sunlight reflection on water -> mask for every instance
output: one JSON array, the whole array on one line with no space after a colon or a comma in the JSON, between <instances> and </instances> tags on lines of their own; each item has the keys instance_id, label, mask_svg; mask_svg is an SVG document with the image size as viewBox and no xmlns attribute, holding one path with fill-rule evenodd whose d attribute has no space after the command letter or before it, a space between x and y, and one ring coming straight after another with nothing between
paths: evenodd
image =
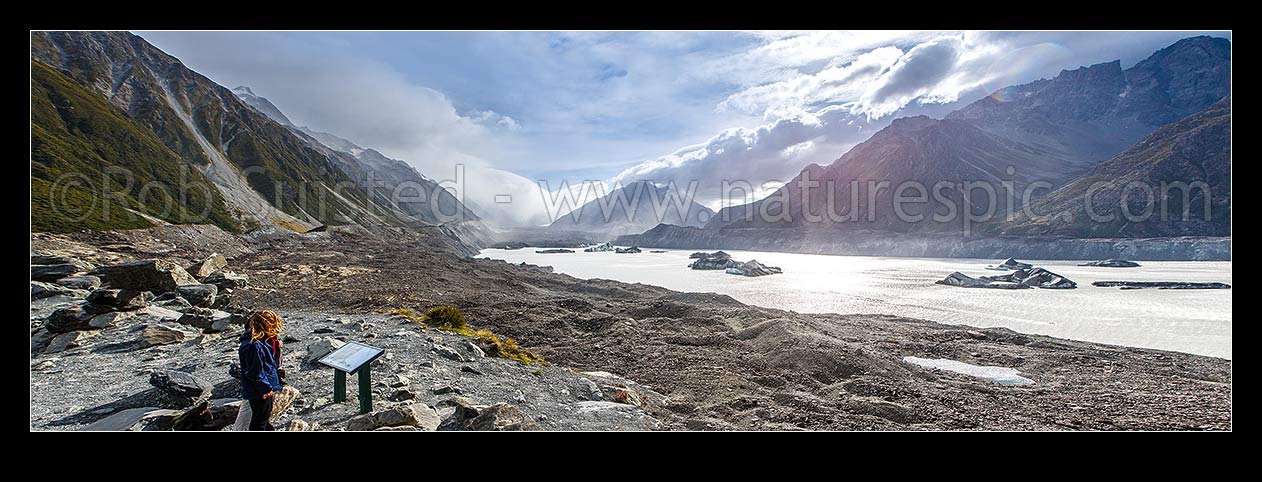
<instances>
[{"instance_id":1,"label":"sunlight reflection on water","mask_svg":"<svg viewBox=\"0 0 1262 482\"><path fill-rule=\"evenodd\" d=\"M681 291L721 293L752 305L810 313L871 313L890 314L979 327L1006 327L1022 332L1103 343L1164 349L1231 359L1231 290L1125 290L1090 286L1100 280L1231 282L1231 262L1141 262L1141 268L1103 268L1075 266L1082 261L1028 261L1074 280L1080 287L1074 290L996 290L959 288L933 284L955 270L973 276L1001 274L984 268L1002 260L903 258L818 255L727 250L737 261L754 260L784 269L784 274L753 278L687 269L688 255L695 250L671 250L665 253L616 254L612 253L536 254L533 247L516 250L487 249L479 256L554 267L555 271L584 279L601 278L650 284Z\"/></svg>"}]
</instances>

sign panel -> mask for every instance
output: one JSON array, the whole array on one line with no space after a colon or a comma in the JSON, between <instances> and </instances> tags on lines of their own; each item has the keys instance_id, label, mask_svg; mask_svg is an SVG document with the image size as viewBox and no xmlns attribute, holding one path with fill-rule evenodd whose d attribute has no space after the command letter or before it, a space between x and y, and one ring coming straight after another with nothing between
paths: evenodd
<instances>
[{"instance_id":1,"label":"sign panel","mask_svg":"<svg viewBox=\"0 0 1262 482\"><path fill-rule=\"evenodd\" d=\"M320 359L319 363L347 373L355 373L359 368L384 354L384 349L372 346L355 341L351 341Z\"/></svg>"}]
</instances>

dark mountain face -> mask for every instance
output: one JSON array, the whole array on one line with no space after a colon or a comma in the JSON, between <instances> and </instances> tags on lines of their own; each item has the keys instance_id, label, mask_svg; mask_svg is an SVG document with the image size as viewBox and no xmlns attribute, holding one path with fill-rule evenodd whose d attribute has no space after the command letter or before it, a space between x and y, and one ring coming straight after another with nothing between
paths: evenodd
<instances>
[{"instance_id":1,"label":"dark mountain face","mask_svg":"<svg viewBox=\"0 0 1262 482\"><path fill-rule=\"evenodd\" d=\"M966 120L989 132L1049 150L1064 160L1067 174L1076 175L1098 162L1117 154L1157 128L1203 109L1230 94L1230 42L1226 39L1201 36L1184 39L1155 53L1131 68L1123 70L1117 61L1063 71L1055 78L1005 88L948 115L947 119Z\"/></svg>"},{"instance_id":2,"label":"dark mountain face","mask_svg":"<svg viewBox=\"0 0 1262 482\"><path fill-rule=\"evenodd\" d=\"M99 95L44 64L31 62L32 147L31 173L32 230L63 232L85 229L101 230L150 227L158 220L173 223L208 222L235 233L241 229L218 191L201 172L191 167L149 130ZM155 182L173 186L184 185L183 196L163 190L146 190L142 187Z\"/></svg>"},{"instance_id":3,"label":"dark mountain face","mask_svg":"<svg viewBox=\"0 0 1262 482\"><path fill-rule=\"evenodd\" d=\"M725 208L708 223L706 227L774 227L792 226L807 228L823 225L847 224L853 228L903 231L946 230L955 228L963 219L933 220L933 213L949 214L938 198L953 205L962 213L965 205L980 215L993 206L1003 217L1011 198L1019 199L1021 191L1033 180L1057 171L1058 159L1036 149L992 135L964 121L940 120L921 116L899 119L828 166L811 165L774 195L750 205ZM978 183L996 187L994 199L980 190L970 192L966 202L961 186ZM925 203L904 203L895 211L894 196L925 198ZM1021 171L1009 174L1008 167L1022 165Z\"/></svg>"},{"instance_id":4,"label":"dark mountain face","mask_svg":"<svg viewBox=\"0 0 1262 482\"><path fill-rule=\"evenodd\" d=\"M409 223L396 209L365 190L349 172L353 159L341 159L322 150L286 127L240 101L234 93L185 67L178 61L134 35L124 32L32 32L32 60L55 69L85 88L98 94L156 137L161 143L212 182L238 222L247 228L264 223L300 230L322 224L405 225ZM127 163L126 159L110 159L111 162Z\"/></svg>"},{"instance_id":5,"label":"dark mountain face","mask_svg":"<svg viewBox=\"0 0 1262 482\"><path fill-rule=\"evenodd\" d=\"M1125 152L1094 167L1087 174L1031 204L1030 214L1019 212L1006 222L993 228L1007 234L1068 236L1073 237L1149 237L1199 235L1204 236L1231 236L1231 101L1229 97L1202 111L1159 129Z\"/></svg>"},{"instance_id":6,"label":"dark mountain face","mask_svg":"<svg viewBox=\"0 0 1262 482\"><path fill-rule=\"evenodd\" d=\"M684 226L700 227L713 216L713 211L687 198L686 193L673 192L669 187L659 187L648 181L637 181L587 203L571 213L561 217L550 225L549 229L616 235L639 233L663 223Z\"/></svg>"},{"instance_id":7,"label":"dark mountain face","mask_svg":"<svg viewBox=\"0 0 1262 482\"><path fill-rule=\"evenodd\" d=\"M441 224L454 218L476 222L479 218L453 195L436 182L425 177L405 162L389 158L374 149L363 148L346 139L331 134L293 125L280 109L266 98L257 95L247 87L240 86L232 91L244 102L276 121L285 125L299 137L337 163L341 169L360 182L360 187L371 194L375 203L388 207L403 215L403 219L414 218L414 222L426 224Z\"/></svg>"},{"instance_id":8,"label":"dark mountain face","mask_svg":"<svg viewBox=\"0 0 1262 482\"><path fill-rule=\"evenodd\" d=\"M826 167L809 165L799 176L763 201L721 210L705 228L784 227L799 229L866 229L904 232L961 230L968 225L994 223L1007 218L1026 204L1075 179L1102 161L1114 157L1163 125L1205 108L1230 92L1230 43L1225 39L1198 37L1181 40L1125 71L1117 61L1063 72L1055 78L1004 88L937 121L924 116L898 119ZM895 209L895 198L903 185L902 200Z\"/></svg>"}]
</instances>

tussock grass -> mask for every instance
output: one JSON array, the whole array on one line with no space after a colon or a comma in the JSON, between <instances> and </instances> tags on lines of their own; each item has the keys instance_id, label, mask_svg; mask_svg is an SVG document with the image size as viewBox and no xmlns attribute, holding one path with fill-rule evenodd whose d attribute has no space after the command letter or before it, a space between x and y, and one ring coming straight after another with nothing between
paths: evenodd
<instances>
[{"instance_id":1,"label":"tussock grass","mask_svg":"<svg viewBox=\"0 0 1262 482\"><path fill-rule=\"evenodd\" d=\"M489 356L514 360L524 365L536 365L547 366L551 365L544 358L519 346L514 338L502 338L487 329L474 330L469 328L465 318L458 308L443 305L431 308L421 315L410 309L402 308L391 310L390 314L403 316L422 325L474 338L479 346Z\"/></svg>"}]
</instances>

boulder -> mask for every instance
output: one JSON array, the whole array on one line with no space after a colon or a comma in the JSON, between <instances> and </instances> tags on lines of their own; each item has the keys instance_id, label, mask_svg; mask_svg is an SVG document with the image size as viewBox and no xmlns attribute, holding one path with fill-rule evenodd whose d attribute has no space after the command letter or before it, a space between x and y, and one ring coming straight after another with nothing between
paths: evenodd
<instances>
[{"instance_id":1,"label":"boulder","mask_svg":"<svg viewBox=\"0 0 1262 482\"><path fill-rule=\"evenodd\" d=\"M465 430L467 423L478 416L481 411L488 407L478 404L475 400L462 396L457 396L438 402L438 406L449 406L454 407L452 413L440 423L439 430L449 431L456 430Z\"/></svg>"},{"instance_id":2,"label":"boulder","mask_svg":"<svg viewBox=\"0 0 1262 482\"><path fill-rule=\"evenodd\" d=\"M633 246L628 248L619 248L615 249L615 253L624 254L630 254L641 253L641 249L637 247Z\"/></svg>"},{"instance_id":3,"label":"boulder","mask_svg":"<svg viewBox=\"0 0 1262 482\"><path fill-rule=\"evenodd\" d=\"M208 333L215 333L225 331L234 323L237 323L240 317L236 315L224 311L211 309L194 307L186 310L183 313L176 321L177 323L198 328Z\"/></svg>"},{"instance_id":4,"label":"boulder","mask_svg":"<svg viewBox=\"0 0 1262 482\"><path fill-rule=\"evenodd\" d=\"M55 284L37 281L31 281L31 300L38 300L58 296L63 296L73 298L83 298L89 293L84 290L70 288Z\"/></svg>"},{"instance_id":5,"label":"boulder","mask_svg":"<svg viewBox=\"0 0 1262 482\"><path fill-rule=\"evenodd\" d=\"M56 337L58 333L50 331L44 328L40 328L31 335L31 349L32 353L38 352L44 350L48 345L52 339Z\"/></svg>"},{"instance_id":6,"label":"boulder","mask_svg":"<svg viewBox=\"0 0 1262 482\"><path fill-rule=\"evenodd\" d=\"M149 384L176 400L188 400L186 406L190 406L204 398L209 397L212 386L189 373L175 370L156 370L150 373Z\"/></svg>"},{"instance_id":7,"label":"boulder","mask_svg":"<svg viewBox=\"0 0 1262 482\"><path fill-rule=\"evenodd\" d=\"M51 282L83 272L81 268L73 264L65 263L66 264L42 265L31 265L31 279L36 281Z\"/></svg>"},{"instance_id":8,"label":"boulder","mask_svg":"<svg viewBox=\"0 0 1262 482\"><path fill-rule=\"evenodd\" d=\"M507 403L502 402L480 410L477 416L467 421L465 425L465 430L484 431L528 431L539 430L538 425L520 409Z\"/></svg>"},{"instance_id":9,"label":"boulder","mask_svg":"<svg viewBox=\"0 0 1262 482\"><path fill-rule=\"evenodd\" d=\"M90 263L70 256L42 253L32 253L30 265L53 265L70 264L78 267L80 271L88 271L96 267Z\"/></svg>"},{"instance_id":10,"label":"boulder","mask_svg":"<svg viewBox=\"0 0 1262 482\"><path fill-rule=\"evenodd\" d=\"M468 340L466 340L462 343L462 347L465 351L467 356L473 359L484 358L486 355L483 349L476 344Z\"/></svg>"},{"instance_id":11,"label":"boulder","mask_svg":"<svg viewBox=\"0 0 1262 482\"><path fill-rule=\"evenodd\" d=\"M291 386L286 386L282 389L274 394L273 409L271 419L274 420L280 417L285 411L289 409L300 396L300 392L295 388Z\"/></svg>"},{"instance_id":12,"label":"boulder","mask_svg":"<svg viewBox=\"0 0 1262 482\"><path fill-rule=\"evenodd\" d=\"M90 307L84 307L89 311L99 312L114 311L130 311L146 307L153 298L152 293L147 291L139 291L128 289L97 289L88 294L86 300Z\"/></svg>"},{"instance_id":13,"label":"boulder","mask_svg":"<svg viewBox=\"0 0 1262 482\"><path fill-rule=\"evenodd\" d=\"M162 323L176 323L178 319L182 316L181 312L158 306L150 306L133 312L137 323L149 324Z\"/></svg>"},{"instance_id":14,"label":"boulder","mask_svg":"<svg viewBox=\"0 0 1262 482\"><path fill-rule=\"evenodd\" d=\"M91 318L88 323L88 329L101 329L116 326L122 321L134 316L133 312L108 312L96 315Z\"/></svg>"},{"instance_id":15,"label":"boulder","mask_svg":"<svg viewBox=\"0 0 1262 482\"><path fill-rule=\"evenodd\" d=\"M121 410L79 429L82 431L134 431L139 430L143 427L140 423L144 416L149 413L161 410L159 407L139 407Z\"/></svg>"},{"instance_id":16,"label":"boulder","mask_svg":"<svg viewBox=\"0 0 1262 482\"><path fill-rule=\"evenodd\" d=\"M83 341L93 335L83 331L73 331L59 334L52 338L44 349L44 353L50 354L64 351L82 346Z\"/></svg>"},{"instance_id":17,"label":"boulder","mask_svg":"<svg viewBox=\"0 0 1262 482\"><path fill-rule=\"evenodd\" d=\"M411 380L406 376L401 374L397 374L390 378L387 385L392 388L397 388L406 387L411 384Z\"/></svg>"},{"instance_id":18,"label":"boulder","mask_svg":"<svg viewBox=\"0 0 1262 482\"><path fill-rule=\"evenodd\" d=\"M307 363L314 363L324 356L345 345L345 343L333 338L317 338L308 343L306 348L307 354L305 359Z\"/></svg>"},{"instance_id":19,"label":"boulder","mask_svg":"<svg viewBox=\"0 0 1262 482\"><path fill-rule=\"evenodd\" d=\"M209 307L214 305L216 296L218 292L218 287L213 284L192 284L177 287L176 290L179 295L194 306L203 307Z\"/></svg>"},{"instance_id":20,"label":"boulder","mask_svg":"<svg viewBox=\"0 0 1262 482\"><path fill-rule=\"evenodd\" d=\"M196 336L195 333L182 330L174 326L163 324L156 324L145 327L141 334L140 341L146 346L152 346L174 344L186 342Z\"/></svg>"},{"instance_id":21,"label":"boulder","mask_svg":"<svg viewBox=\"0 0 1262 482\"><path fill-rule=\"evenodd\" d=\"M406 402L389 406L383 409L351 418L347 423L347 430L354 431L363 431L374 430L385 427L414 427L419 430L430 431L436 430L441 421L437 413L433 408L423 404Z\"/></svg>"},{"instance_id":22,"label":"boulder","mask_svg":"<svg viewBox=\"0 0 1262 482\"><path fill-rule=\"evenodd\" d=\"M466 357L459 352L443 345L435 345L431 350L443 357L454 361L461 362L469 361Z\"/></svg>"},{"instance_id":23,"label":"boulder","mask_svg":"<svg viewBox=\"0 0 1262 482\"><path fill-rule=\"evenodd\" d=\"M187 272L196 278L203 279L210 275L227 267L227 262L224 256L218 253L215 253L187 267Z\"/></svg>"},{"instance_id":24,"label":"boulder","mask_svg":"<svg viewBox=\"0 0 1262 482\"><path fill-rule=\"evenodd\" d=\"M1140 264L1132 261L1120 259L1106 259L1108 260L1094 261L1078 265L1080 266L1105 267L1127 268L1132 267L1140 267Z\"/></svg>"},{"instance_id":25,"label":"boulder","mask_svg":"<svg viewBox=\"0 0 1262 482\"><path fill-rule=\"evenodd\" d=\"M228 271L219 271L205 277L204 282L215 285L222 291L248 286L248 277L243 274L239 274Z\"/></svg>"},{"instance_id":26,"label":"boulder","mask_svg":"<svg viewBox=\"0 0 1262 482\"><path fill-rule=\"evenodd\" d=\"M97 288L101 285L101 280L98 276L84 275L82 276L70 276L57 280L56 284L67 288L83 290L93 290Z\"/></svg>"},{"instance_id":27,"label":"boulder","mask_svg":"<svg viewBox=\"0 0 1262 482\"><path fill-rule=\"evenodd\" d=\"M146 259L99 267L90 273L102 278L106 285L115 288L154 291L173 291L179 286L193 284L198 284L197 280L180 266L171 261L166 260Z\"/></svg>"},{"instance_id":28,"label":"boulder","mask_svg":"<svg viewBox=\"0 0 1262 482\"><path fill-rule=\"evenodd\" d=\"M299 419L293 419L287 427L286 430L291 432L298 431L311 431L312 429L311 425L304 421Z\"/></svg>"},{"instance_id":29,"label":"boulder","mask_svg":"<svg viewBox=\"0 0 1262 482\"><path fill-rule=\"evenodd\" d=\"M50 315L42 326L49 331L56 333L65 333L83 330L92 329L91 322L96 315L95 313L85 311L81 306L72 306L74 307L61 308L57 309Z\"/></svg>"},{"instance_id":30,"label":"boulder","mask_svg":"<svg viewBox=\"0 0 1262 482\"><path fill-rule=\"evenodd\" d=\"M193 306L190 302L177 295L169 299L157 302L155 306L166 308L174 311L181 312L191 309Z\"/></svg>"},{"instance_id":31,"label":"boulder","mask_svg":"<svg viewBox=\"0 0 1262 482\"><path fill-rule=\"evenodd\" d=\"M393 391L387 398L391 401L400 402L417 399L417 395L413 392L405 388L401 388Z\"/></svg>"},{"instance_id":32,"label":"boulder","mask_svg":"<svg viewBox=\"0 0 1262 482\"><path fill-rule=\"evenodd\" d=\"M660 428L661 423L643 410L632 405L608 401L580 401L575 404L576 410L569 415L573 420L592 425L603 427L612 430L656 430Z\"/></svg>"}]
</instances>

